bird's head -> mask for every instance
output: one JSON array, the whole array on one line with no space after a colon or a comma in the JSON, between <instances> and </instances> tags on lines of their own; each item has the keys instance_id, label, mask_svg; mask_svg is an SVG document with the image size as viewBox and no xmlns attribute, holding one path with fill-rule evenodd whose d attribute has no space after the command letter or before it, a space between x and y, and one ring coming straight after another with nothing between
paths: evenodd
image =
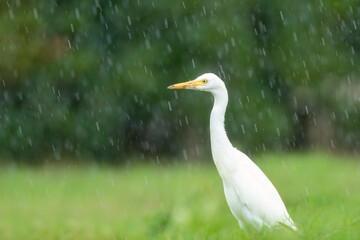
<instances>
[{"instance_id":1,"label":"bird's head","mask_svg":"<svg viewBox=\"0 0 360 240\"><path fill-rule=\"evenodd\" d=\"M194 90L205 91L213 93L213 94L218 91L226 90L224 82L217 76L215 74L211 73L205 73L194 80L186 82L179 83L169 86L168 89L189 89Z\"/></svg>"}]
</instances>

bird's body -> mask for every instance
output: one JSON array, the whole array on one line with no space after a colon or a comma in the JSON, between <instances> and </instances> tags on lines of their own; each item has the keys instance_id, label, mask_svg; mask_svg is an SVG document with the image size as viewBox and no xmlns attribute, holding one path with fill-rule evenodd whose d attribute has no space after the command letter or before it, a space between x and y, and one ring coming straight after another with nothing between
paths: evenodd
<instances>
[{"instance_id":1,"label":"bird's body","mask_svg":"<svg viewBox=\"0 0 360 240\"><path fill-rule=\"evenodd\" d=\"M250 226L257 228L274 226L280 223L284 224L296 230L296 228L287 211L282 199L273 185L270 181L254 162L252 162L248 156L232 146L227 136L224 125L225 114L228 101L228 95L225 85L222 80L213 74L209 73L202 75L195 80L170 86L169 89L189 89L205 91L212 93L214 100L214 104L210 118L210 133L212 154L214 162L223 182L225 197L232 213L239 222L240 227L244 228Z\"/></svg>"}]
</instances>

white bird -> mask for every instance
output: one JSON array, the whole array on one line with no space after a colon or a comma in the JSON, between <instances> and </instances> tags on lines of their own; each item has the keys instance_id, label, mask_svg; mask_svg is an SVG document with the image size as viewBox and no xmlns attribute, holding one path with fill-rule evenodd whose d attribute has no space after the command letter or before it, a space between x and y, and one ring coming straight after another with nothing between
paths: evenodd
<instances>
[{"instance_id":1,"label":"white bird","mask_svg":"<svg viewBox=\"0 0 360 240\"><path fill-rule=\"evenodd\" d=\"M214 103L210 117L210 126L211 148L213 159L219 174L222 178L226 200L232 213L238 221L241 228L245 228L249 226L253 227L257 229L264 227L272 227L280 224L287 225L296 231L296 226L290 217L282 200L278 192L271 182L254 162L246 155L231 145L227 136L224 125L225 114L228 101L228 94L224 83L217 75L210 73L206 73L191 81L175 84L168 87L168 89L189 89L210 92L214 98Z\"/></svg>"}]
</instances>

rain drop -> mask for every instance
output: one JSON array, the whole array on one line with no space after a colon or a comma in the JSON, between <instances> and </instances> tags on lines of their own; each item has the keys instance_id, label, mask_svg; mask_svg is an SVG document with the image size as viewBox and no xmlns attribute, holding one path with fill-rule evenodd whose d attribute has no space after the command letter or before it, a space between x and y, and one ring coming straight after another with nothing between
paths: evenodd
<instances>
[{"instance_id":1,"label":"rain drop","mask_svg":"<svg viewBox=\"0 0 360 240\"><path fill-rule=\"evenodd\" d=\"M168 101L168 105L169 111L172 111L172 107L170 101Z\"/></svg>"}]
</instances>

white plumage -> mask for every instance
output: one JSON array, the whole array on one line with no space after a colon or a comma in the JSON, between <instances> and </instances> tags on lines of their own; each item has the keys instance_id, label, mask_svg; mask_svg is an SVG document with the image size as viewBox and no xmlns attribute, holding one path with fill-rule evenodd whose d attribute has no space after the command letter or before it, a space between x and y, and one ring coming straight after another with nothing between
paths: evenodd
<instances>
[{"instance_id":1,"label":"white plumage","mask_svg":"<svg viewBox=\"0 0 360 240\"><path fill-rule=\"evenodd\" d=\"M224 120L228 99L228 94L224 83L217 75L210 73L206 73L191 81L172 85L167 88L172 89L190 89L211 92L214 98L214 103L210 118L211 149L214 162L221 177L223 182L225 197L232 213L239 222L240 227L244 228L251 226L256 228L277 226L280 222L296 230L296 227L291 219L281 198L274 186L256 164L252 162L248 156L232 146L227 136L224 125Z\"/></svg>"}]
</instances>

